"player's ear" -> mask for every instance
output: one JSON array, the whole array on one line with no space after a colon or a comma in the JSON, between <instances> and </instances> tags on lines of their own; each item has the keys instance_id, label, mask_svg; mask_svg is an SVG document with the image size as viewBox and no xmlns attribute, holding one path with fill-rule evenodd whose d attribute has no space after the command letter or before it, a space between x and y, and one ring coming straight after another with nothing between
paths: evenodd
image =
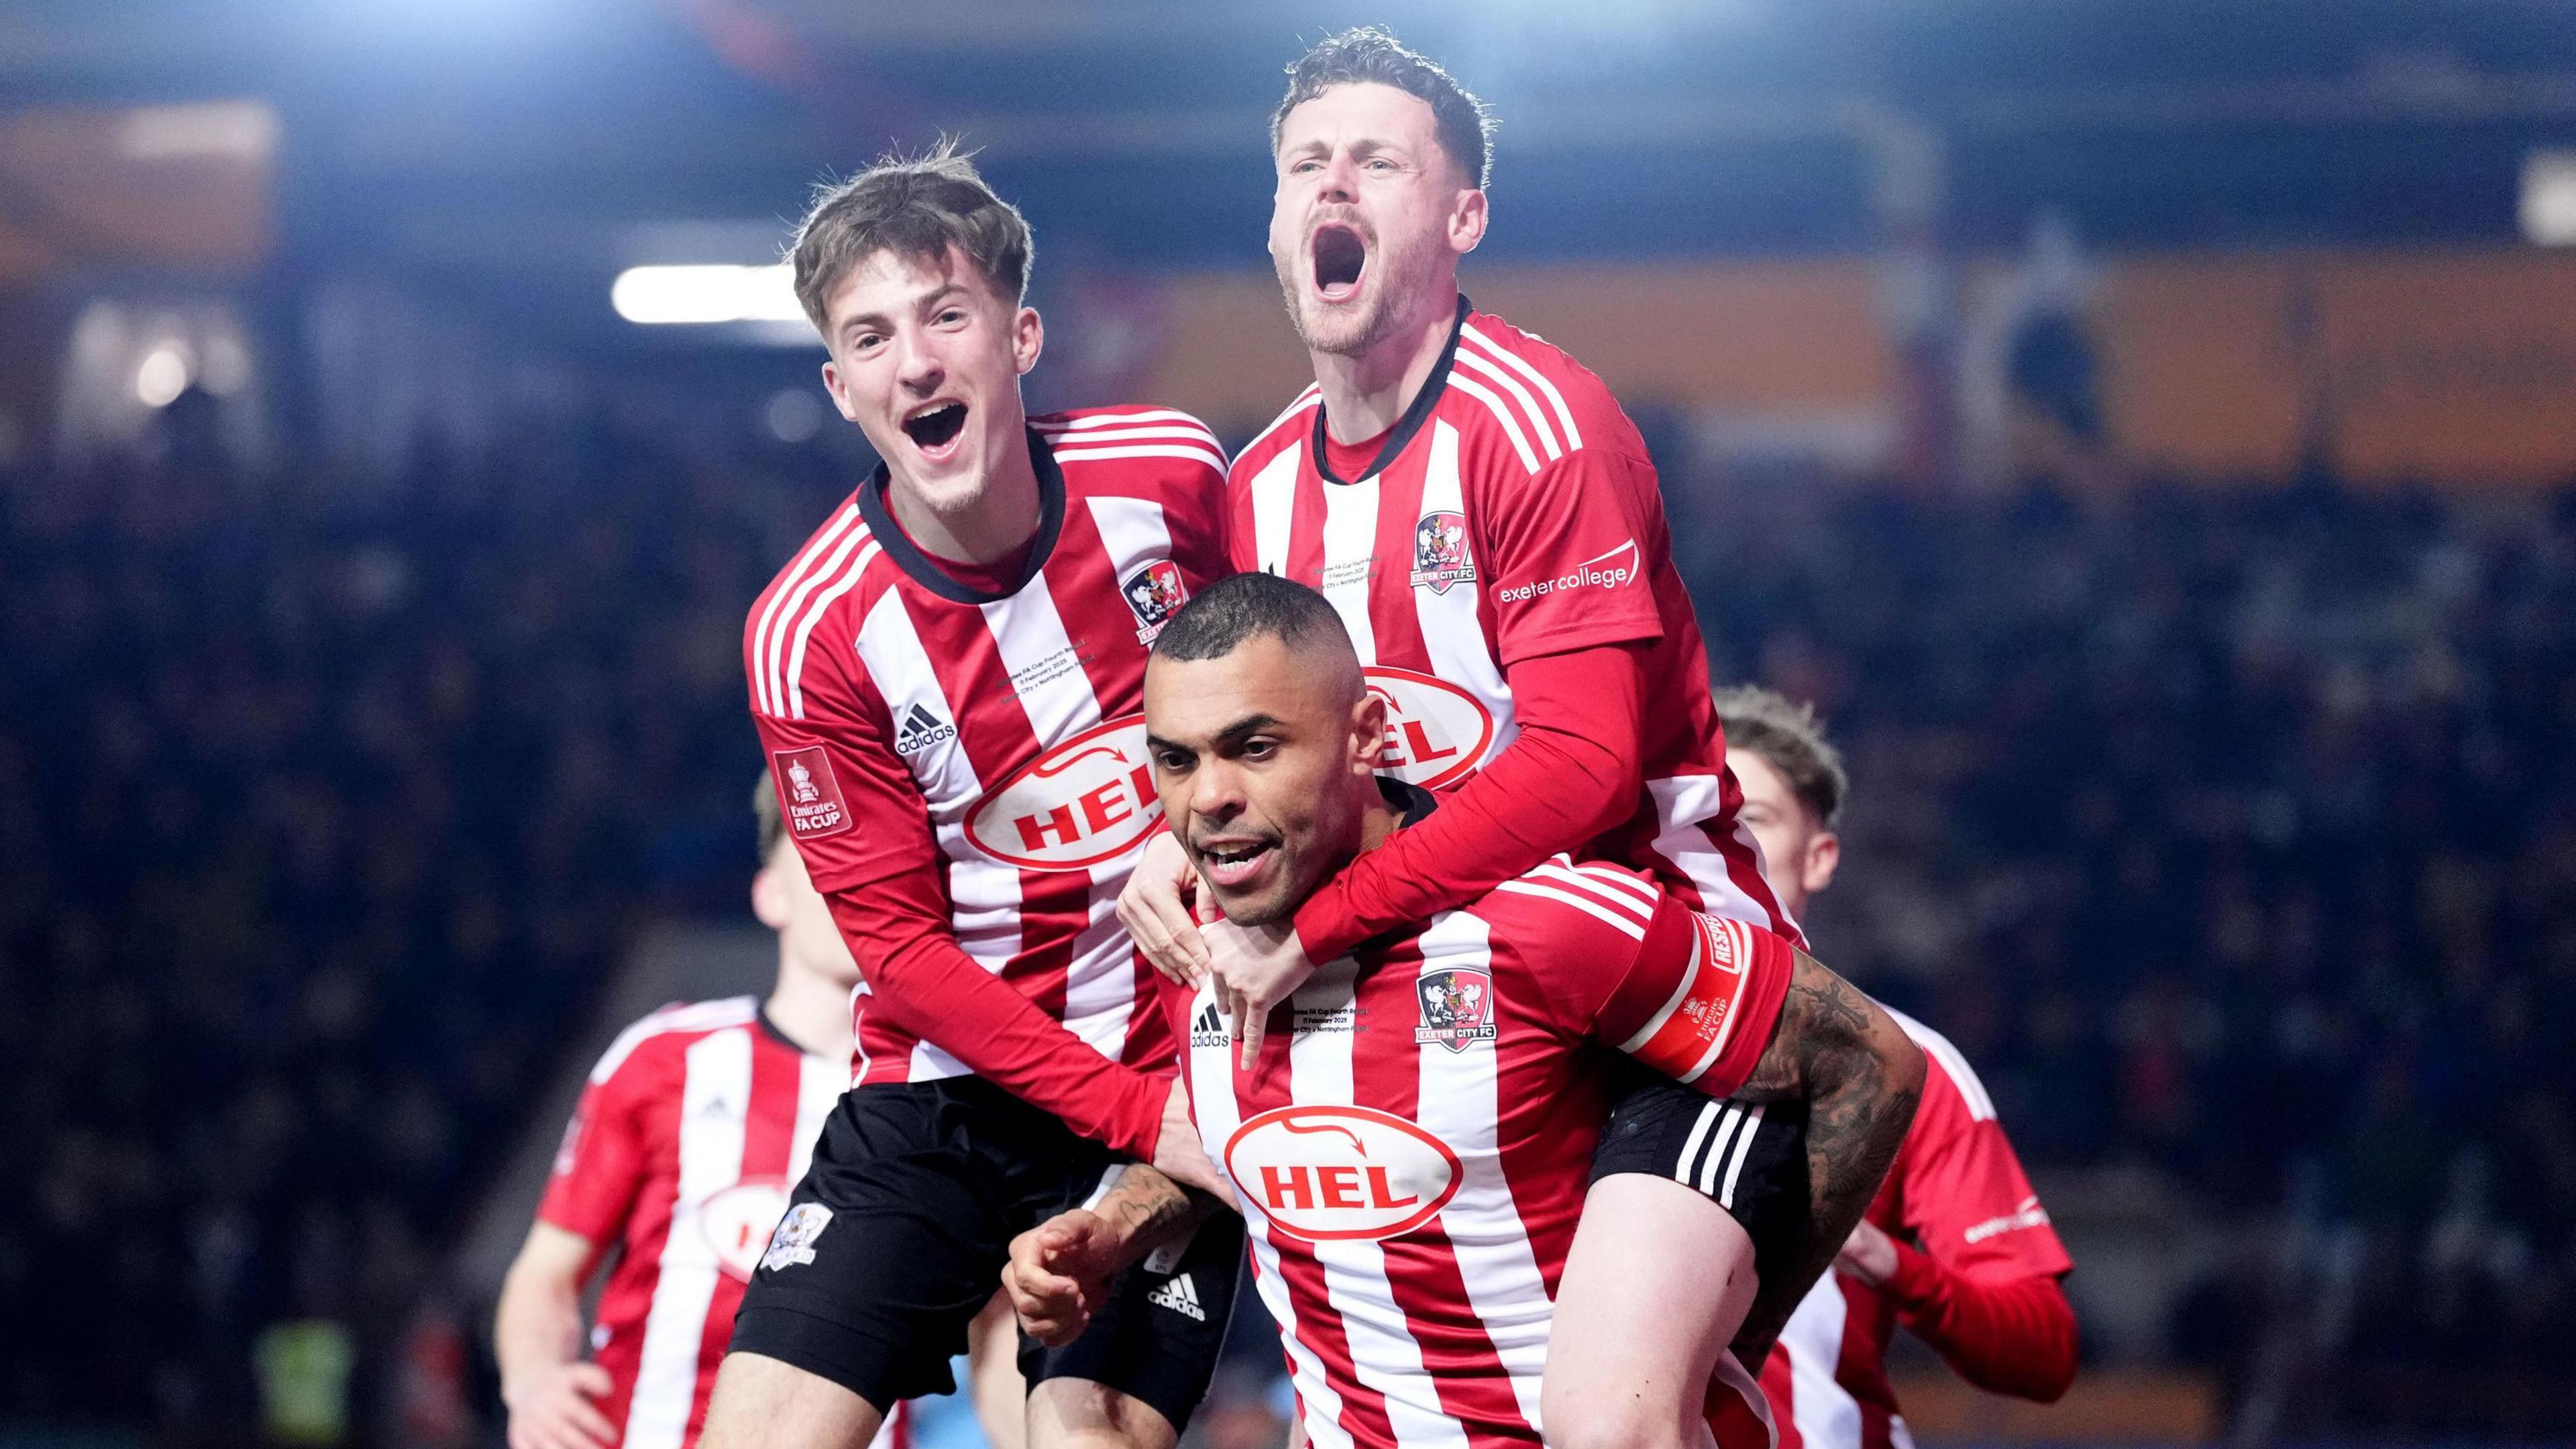
<instances>
[{"instance_id":1,"label":"player's ear","mask_svg":"<svg viewBox=\"0 0 2576 1449\"><path fill-rule=\"evenodd\" d=\"M1453 251L1462 255L1475 250L1485 235L1489 219L1486 194L1481 189L1469 187L1458 194L1448 221L1448 239Z\"/></svg>"},{"instance_id":2,"label":"player's ear","mask_svg":"<svg viewBox=\"0 0 2576 1449\"><path fill-rule=\"evenodd\" d=\"M1810 838L1802 871L1802 886L1807 894L1812 895L1827 888L1837 869L1839 860L1839 837L1830 831L1822 831Z\"/></svg>"},{"instance_id":3,"label":"player's ear","mask_svg":"<svg viewBox=\"0 0 2576 1449\"><path fill-rule=\"evenodd\" d=\"M838 372L836 362L828 357L821 367L821 375L826 391L845 420L855 423L858 419L854 405Z\"/></svg>"},{"instance_id":4,"label":"player's ear","mask_svg":"<svg viewBox=\"0 0 2576 1449\"><path fill-rule=\"evenodd\" d=\"M1382 695L1365 689L1351 714L1350 761L1355 774L1374 774L1379 767L1386 733L1386 701Z\"/></svg>"},{"instance_id":5,"label":"player's ear","mask_svg":"<svg viewBox=\"0 0 2576 1449\"><path fill-rule=\"evenodd\" d=\"M1022 306L1013 319L1013 348L1017 373L1024 375L1035 367L1043 348L1043 322L1036 309Z\"/></svg>"}]
</instances>

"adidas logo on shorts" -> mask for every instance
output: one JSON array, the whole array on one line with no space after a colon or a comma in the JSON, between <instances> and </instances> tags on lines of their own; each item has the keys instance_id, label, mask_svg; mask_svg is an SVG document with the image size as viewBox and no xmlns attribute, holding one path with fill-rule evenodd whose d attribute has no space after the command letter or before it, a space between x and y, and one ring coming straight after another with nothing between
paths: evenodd
<instances>
[{"instance_id":1,"label":"adidas logo on shorts","mask_svg":"<svg viewBox=\"0 0 2576 1449\"><path fill-rule=\"evenodd\" d=\"M1182 1314L1196 1321L1204 1323L1206 1318L1190 1274L1184 1273L1173 1277L1147 1295L1147 1303Z\"/></svg>"},{"instance_id":2,"label":"adidas logo on shorts","mask_svg":"<svg viewBox=\"0 0 2576 1449\"><path fill-rule=\"evenodd\" d=\"M1204 1006L1193 1021L1190 1036L1190 1043L1193 1048L1207 1047L1222 1048L1230 1046L1232 1038L1221 1019L1215 1005L1212 1001Z\"/></svg>"}]
</instances>

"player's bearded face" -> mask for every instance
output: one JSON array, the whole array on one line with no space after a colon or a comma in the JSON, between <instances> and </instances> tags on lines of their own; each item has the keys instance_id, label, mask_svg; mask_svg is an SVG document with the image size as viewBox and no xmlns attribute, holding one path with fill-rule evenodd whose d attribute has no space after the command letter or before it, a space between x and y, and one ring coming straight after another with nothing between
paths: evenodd
<instances>
[{"instance_id":1,"label":"player's bearded face","mask_svg":"<svg viewBox=\"0 0 2576 1449\"><path fill-rule=\"evenodd\" d=\"M1450 227L1460 194L1458 170L1440 146L1430 106L1403 91L1376 83L1337 86L1293 109L1281 129L1269 246L1292 323L1310 350L1337 355L1362 355L1426 310L1448 307L1456 256Z\"/></svg>"},{"instance_id":2,"label":"player's bearded face","mask_svg":"<svg viewBox=\"0 0 2576 1449\"><path fill-rule=\"evenodd\" d=\"M1148 662L1144 703L1156 779L1168 823L1228 921L1260 926L1287 919L1339 864L1360 848L1366 806L1377 797L1372 768L1383 723L1382 705L1359 691L1355 658L1344 673L1292 653L1274 637L1255 637L1221 659L1181 661L1158 655Z\"/></svg>"},{"instance_id":3,"label":"player's bearded face","mask_svg":"<svg viewBox=\"0 0 2576 1449\"><path fill-rule=\"evenodd\" d=\"M973 501L1006 449L1025 447L1018 377L1035 363L1042 338L1035 312L1002 295L963 252L953 247L937 261L880 251L854 266L828 299L830 360L824 370L826 385L844 416L857 423L888 466L893 481L944 512Z\"/></svg>"}]
</instances>

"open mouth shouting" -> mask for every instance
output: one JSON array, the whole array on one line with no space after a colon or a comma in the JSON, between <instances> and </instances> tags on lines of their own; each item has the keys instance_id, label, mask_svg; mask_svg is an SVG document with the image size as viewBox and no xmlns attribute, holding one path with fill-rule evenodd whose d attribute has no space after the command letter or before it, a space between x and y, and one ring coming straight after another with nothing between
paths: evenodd
<instances>
[{"instance_id":1,"label":"open mouth shouting","mask_svg":"<svg viewBox=\"0 0 2576 1449\"><path fill-rule=\"evenodd\" d=\"M1311 242L1313 273L1316 290L1323 300L1336 303L1350 300L1357 295L1367 260L1367 243L1360 233L1348 225L1332 223L1317 228Z\"/></svg>"},{"instance_id":2,"label":"open mouth shouting","mask_svg":"<svg viewBox=\"0 0 2576 1449\"><path fill-rule=\"evenodd\" d=\"M1210 885L1222 890L1237 890L1251 884L1276 852L1277 841L1270 839L1232 839L1198 842L1199 870Z\"/></svg>"},{"instance_id":3,"label":"open mouth shouting","mask_svg":"<svg viewBox=\"0 0 2576 1449\"><path fill-rule=\"evenodd\" d=\"M960 400L942 399L919 405L906 414L900 426L927 460L940 463L953 456L968 417L968 406Z\"/></svg>"}]
</instances>

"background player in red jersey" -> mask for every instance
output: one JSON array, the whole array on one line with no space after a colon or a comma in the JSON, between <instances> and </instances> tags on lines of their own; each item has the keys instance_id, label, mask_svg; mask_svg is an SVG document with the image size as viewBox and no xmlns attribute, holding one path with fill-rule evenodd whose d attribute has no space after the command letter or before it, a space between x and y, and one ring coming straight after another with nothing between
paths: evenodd
<instances>
[{"instance_id":1,"label":"background player in red jersey","mask_svg":"<svg viewBox=\"0 0 2576 1449\"><path fill-rule=\"evenodd\" d=\"M1784 1329L1762 1376L1787 1449L1889 1449L1902 1425L1884 1367L1892 1323L1902 1321L1964 1377L1982 1388L2046 1402L2063 1395L2077 1368L2077 1323L2058 1281L2071 1267L1981 1085L1956 1046L1928 1027L1891 1011L1929 1058L1924 1098L1889 1176L1839 1255L1836 1273L1817 1282ZM1834 823L1847 787L1842 763L1807 707L1749 685L1719 693L1732 767L1744 790L1743 819L1761 841L1774 885L1787 908L1803 913L1807 898L1831 884L1840 858Z\"/></svg>"},{"instance_id":2,"label":"background player in red jersey","mask_svg":"<svg viewBox=\"0 0 2576 1449\"><path fill-rule=\"evenodd\" d=\"M829 347L824 383L881 460L748 611L742 641L753 719L772 761L788 831L866 978L853 1003L855 1069L747 1289L707 1417L706 1449L860 1444L896 1401L941 1391L1017 1231L1098 1191L1127 1161L1155 1161L1188 1180L1213 1181L1171 1080L1171 1033L1143 997L1154 977L1114 922L1114 898L1156 813L1141 752L1144 649L1176 598L1223 572L1222 457L1203 425L1150 407L1026 416L1018 382L1041 353L1042 324L1024 301L1032 243L1025 221L961 157L886 162L822 194L798 233L793 264L797 296ZM1028 1441L1039 1449L1072 1443L1168 1448L1206 1388L1230 1309L1236 1229L1216 1222L1174 1262L1139 1270L1093 1333L1060 1350L1024 1350ZM1165 1288L1195 1271L1204 1275L1182 1307Z\"/></svg>"},{"instance_id":3,"label":"background player in red jersey","mask_svg":"<svg viewBox=\"0 0 2576 1449\"><path fill-rule=\"evenodd\" d=\"M750 889L754 915L777 934L778 968L769 996L667 1007L634 1024L611 1045L586 1086L529 1236L504 1279L493 1334L512 1449L582 1449L694 1444L743 1285L804 1164L819 1119L844 1088L849 1054L849 997L858 969L785 833L767 773L753 791L762 862ZM1020 1389L1006 1309L979 1318L972 1345L977 1413L995 1449L1018 1449ZM593 1329L583 1332L581 1298L612 1246L619 1251ZM728 1093L725 1072L748 1078L749 1091ZM657 1309L668 1316L659 1341L649 1324ZM682 1109L693 1101L702 1109L684 1125ZM694 1332L686 1312L704 1304Z\"/></svg>"},{"instance_id":4,"label":"background player in red jersey","mask_svg":"<svg viewBox=\"0 0 2576 1449\"><path fill-rule=\"evenodd\" d=\"M806 1144L845 1080L849 1038L847 999L858 970L784 834L765 773L755 793L763 862L750 889L754 914L777 934L777 971L768 996L665 1007L623 1031L596 1067L567 1133L533 1228L503 1282L494 1338L512 1449L691 1445L749 1267L786 1205L787 1186L803 1169ZM585 1286L613 1246L619 1252L592 1331L585 1334L581 1302Z\"/></svg>"},{"instance_id":5,"label":"background player in red jersey","mask_svg":"<svg viewBox=\"0 0 2576 1449\"><path fill-rule=\"evenodd\" d=\"M1631 871L1558 857L1423 925L1387 933L1318 974L1294 998L1293 1022L1240 1071L1210 986L1165 988L1164 1005L1191 1040L1186 1069L1197 1126L1247 1207L1264 1299L1277 1317L1313 1442L1384 1449L1457 1442L1537 1442L1544 1413L1551 1443L1594 1443L1597 1432L1541 1402L1541 1368L1557 1351L1550 1311L1607 1104L1604 1046L1717 1099L1741 1089L1764 1101L1812 1097L1813 1135L1848 1213L1829 1225L1839 1241L1903 1135L1921 1055L1887 1015L1767 930L1700 914ZM1317 591L1257 572L1211 585L1157 642L1147 695L1154 764L1167 815L1228 920L1210 935L1287 918L1337 869L1436 818L1438 796L1379 774L1386 701L1368 691L1340 619ZM1071 1213L1017 1241L1007 1285L1040 1332L1075 1329L1099 1282L1176 1202L1169 1186L1131 1172L1094 1212ZM1691 1396L1689 1418L1623 1442L1768 1446L1751 1375L1720 1354L1693 1387L1721 1368L1731 1390ZM1733 1317L1748 1309L1755 1285L1743 1272L1714 1288ZM1628 1391L1644 1389L1645 1367L1631 1364Z\"/></svg>"},{"instance_id":6,"label":"background player in red jersey","mask_svg":"<svg viewBox=\"0 0 2576 1449\"><path fill-rule=\"evenodd\" d=\"M1233 462L1234 562L1314 585L1333 602L1379 692L1413 717L1394 735L1400 771L1450 793L1439 815L1323 886L1287 924L1231 936L1222 955L1204 949L1179 902L1188 873L1171 844L1151 846L1121 906L1138 939L1169 971L1213 974L1250 1055L1271 1012L1314 968L1371 936L1458 906L1562 850L1633 866L1698 908L1797 938L1761 879L1755 845L1739 831L1694 610L1674 568L1655 474L1641 439L1601 381L1559 350L1469 306L1458 290L1457 265L1485 236L1488 119L1482 105L1436 65L1373 29L1332 36L1295 63L1273 128L1276 191L1268 246L1317 385ZM1743 1325L1753 1362L1842 1238L1754 1231L1764 1193L1710 1167L1712 1120L1698 1095L1643 1076L1621 1100L1558 1305L1567 1344L1549 1363L1550 1393L1582 1406L1561 1419L1622 1442L1679 1421L1735 1324L1710 1288L1759 1255L1764 1289ZM1751 1113L1757 1138L1796 1133L1794 1113ZM1641 1362L1660 1400L1626 1392ZM1858 1206L1817 1200L1809 1216L1825 1220Z\"/></svg>"}]
</instances>

